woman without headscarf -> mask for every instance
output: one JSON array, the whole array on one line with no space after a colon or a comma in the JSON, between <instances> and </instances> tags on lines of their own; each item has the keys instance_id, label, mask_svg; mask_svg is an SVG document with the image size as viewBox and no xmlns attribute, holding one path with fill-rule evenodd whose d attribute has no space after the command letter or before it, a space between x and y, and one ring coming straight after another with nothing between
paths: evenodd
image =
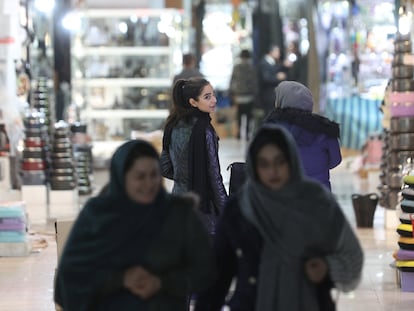
<instances>
[{"instance_id":1,"label":"woman without headscarf","mask_svg":"<svg viewBox=\"0 0 414 311\"><path fill-rule=\"evenodd\" d=\"M275 88L276 97L274 110L265 118L265 123L272 123L279 124L287 128L294 138L297 144L300 157L306 175L322 183L329 189L331 189L330 178L330 170L340 164L342 160L339 141L339 125L320 115L312 113L313 105L312 95L309 89L302 84L294 81L283 81Z\"/></svg>"},{"instance_id":2,"label":"woman without headscarf","mask_svg":"<svg viewBox=\"0 0 414 311\"><path fill-rule=\"evenodd\" d=\"M268 124L259 129L249 147L246 160L247 180L237 195L231 197L218 224L215 240L215 244L218 268L218 278L211 288L201 294L197 302L195 310L220 311L223 305L228 305L232 311L315 311L328 310L327 306L334 306L329 290L334 286L341 291L347 291L355 289L359 282L363 263L363 253L359 242L333 195L326 188L304 176L293 138L287 130L280 126ZM228 301L226 299L233 279L236 279L236 286Z\"/></svg>"},{"instance_id":3,"label":"woman without headscarf","mask_svg":"<svg viewBox=\"0 0 414 311\"><path fill-rule=\"evenodd\" d=\"M206 287L211 282L214 269L212 265L214 259L208 233L203 227L202 222L193 210L197 202L193 198L168 194L163 187L158 153L150 143L139 140L132 140L119 147L111 159L109 184L107 190L99 196L91 198L85 205L76 220L69 236L58 266L55 288L55 302L65 310L169 310L186 310L188 295Z\"/></svg>"},{"instance_id":4,"label":"woman without headscarf","mask_svg":"<svg viewBox=\"0 0 414 311\"><path fill-rule=\"evenodd\" d=\"M162 172L163 176L174 181L172 192L177 193L192 191L200 196L200 210L209 232L214 234L217 217L222 210L227 199L227 195L222 178L218 153L218 137L211 123L210 113L214 112L217 102L213 88L209 82L202 78L193 78L186 80L178 80L175 84L173 90L173 106L165 126L163 140L163 150L161 154Z\"/></svg>"}]
</instances>

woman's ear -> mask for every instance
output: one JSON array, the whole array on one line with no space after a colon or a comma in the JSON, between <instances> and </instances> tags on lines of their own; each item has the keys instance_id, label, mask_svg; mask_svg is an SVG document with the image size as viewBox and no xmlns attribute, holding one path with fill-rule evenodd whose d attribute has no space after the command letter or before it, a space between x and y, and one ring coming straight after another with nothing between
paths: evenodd
<instances>
[{"instance_id":1,"label":"woman's ear","mask_svg":"<svg viewBox=\"0 0 414 311\"><path fill-rule=\"evenodd\" d=\"M197 101L192 98L190 98L189 101L190 105L196 108L199 107L197 105Z\"/></svg>"}]
</instances>

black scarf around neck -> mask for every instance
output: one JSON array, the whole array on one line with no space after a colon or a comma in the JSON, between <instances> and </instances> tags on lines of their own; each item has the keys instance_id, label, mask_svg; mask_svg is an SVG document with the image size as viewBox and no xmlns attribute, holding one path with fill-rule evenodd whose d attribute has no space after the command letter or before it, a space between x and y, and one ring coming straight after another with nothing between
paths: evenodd
<instances>
[{"instance_id":1,"label":"black scarf around neck","mask_svg":"<svg viewBox=\"0 0 414 311\"><path fill-rule=\"evenodd\" d=\"M189 190L193 191L199 195L200 199L200 209L205 213L211 213L211 208L209 202L209 195L210 191L207 161L208 161L207 154L206 134L206 130L210 125L211 118L209 114L201 111L198 109L194 109L193 115L196 119L189 141L189 155L188 159L189 161L188 165L189 173Z\"/></svg>"},{"instance_id":2,"label":"black scarf around neck","mask_svg":"<svg viewBox=\"0 0 414 311\"><path fill-rule=\"evenodd\" d=\"M283 121L295 124L311 132L316 133L321 133L325 134L330 137L335 138L340 138L340 133L339 124L325 117L305 110L294 108L276 108L267 116L265 122L283 122Z\"/></svg>"}]
</instances>

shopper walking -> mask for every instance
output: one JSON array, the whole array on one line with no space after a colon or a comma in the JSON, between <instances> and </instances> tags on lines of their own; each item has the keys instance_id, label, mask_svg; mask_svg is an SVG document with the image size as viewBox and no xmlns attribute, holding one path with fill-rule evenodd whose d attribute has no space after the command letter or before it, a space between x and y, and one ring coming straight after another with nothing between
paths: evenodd
<instances>
[{"instance_id":1,"label":"shopper walking","mask_svg":"<svg viewBox=\"0 0 414 311\"><path fill-rule=\"evenodd\" d=\"M248 149L246 164L247 180L237 195L230 198L217 227L215 238L215 244L218 268L218 277L210 289L200 294L194 311L219 311L224 305L228 305L232 311L310 311L333 310L334 304L330 295L330 290L333 286L340 291L347 291L355 289L360 279L363 265L363 252L359 242L333 195L321 185L304 177L293 138L287 130L280 126L267 124L258 130ZM236 280L234 292L228 296L232 279Z\"/></svg>"},{"instance_id":2,"label":"shopper walking","mask_svg":"<svg viewBox=\"0 0 414 311\"><path fill-rule=\"evenodd\" d=\"M182 69L179 73L174 76L173 81L173 86L177 80L182 79L188 79L194 77L204 77L204 76L199 70L197 67L197 61L195 56L191 53L187 53L182 55Z\"/></svg>"},{"instance_id":3,"label":"shopper walking","mask_svg":"<svg viewBox=\"0 0 414 311\"><path fill-rule=\"evenodd\" d=\"M240 52L239 63L234 65L230 80L229 91L232 102L232 105L236 107L238 126L238 132L237 137L240 138L248 139L250 126L252 121L252 110L255 105L258 93L258 81L257 72L251 61L251 52L245 49Z\"/></svg>"},{"instance_id":4,"label":"shopper walking","mask_svg":"<svg viewBox=\"0 0 414 311\"><path fill-rule=\"evenodd\" d=\"M289 62L284 62L281 58L281 52L279 46L273 44L269 49L266 55L260 60L258 68L259 84L259 91L261 103L265 117L272 109L274 104L275 98L275 87L282 81L286 80L288 77L289 66Z\"/></svg>"},{"instance_id":5,"label":"shopper walking","mask_svg":"<svg viewBox=\"0 0 414 311\"><path fill-rule=\"evenodd\" d=\"M313 100L311 92L308 88L299 82L291 81L282 81L275 90L275 97L274 110L266 117L265 122L279 124L285 127L293 136L297 144L300 157L306 175L320 182L331 190L330 177L330 169L332 169L341 163L342 159L339 140L339 125L320 115L312 113L313 105Z\"/></svg>"},{"instance_id":6,"label":"shopper walking","mask_svg":"<svg viewBox=\"0 0 414 311\"><path fill-rule=\"evenodd\" d=\"M110 180L106 191L96 197L90 199L81 211L71 231L58 266L54 294L55 302L64 310L173 310L182 311L187 310L187 297L192 292L196 292L211 284L214 271L213 255L209 237L194 209L196 202L193 198L168 194L163 187L158 153L150 143L139 140L133 140L125 143L117 149L111 160L110 171Z\"/></svg>"},{"instance_id":7,"label":"shopper walking","mask_svg":"<svg viewBox=\"0 0 414 311\"><path fill-rule=\"evenodd\" d=\"M222 178L218 154L218 137L211 123L210 115L215 109L217 101L213 88L209 82L203 78L193 78L186 80L178 80L174 86L172 94L173 98L173 106L164 128L163 147L161 158L162 172L163 176L174 181L172 192L177 193L192 191L198 194L200 198L200 208L203 214L206 225L210 233L214 233L217 217L222 210L227 199L227 195Z\"/></svg>"}]
</instances>

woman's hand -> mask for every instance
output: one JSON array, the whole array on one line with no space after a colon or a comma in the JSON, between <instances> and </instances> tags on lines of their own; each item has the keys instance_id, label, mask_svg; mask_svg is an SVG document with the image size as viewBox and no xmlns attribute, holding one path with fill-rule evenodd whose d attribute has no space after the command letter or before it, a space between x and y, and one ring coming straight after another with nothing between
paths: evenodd
<instances>
[{"instance_id":1,"label":"woman's hand","mask_svg":"<svg viewBox=\"0 0 414 311\"><path fill-rule=\"evenodd\" d=\"M309 258L305 263L305 272L309 280L314 283L319 283L327 276L328 270L328 266L326 262L323 258L319 257Z\"/></svg>"},{"instance_id":2,"label":"woman's hand","mask_svg":"<svg viewBox=\"0 0 414 311\"><path fill-rule=\"evenodd\" d=\"M125 271L123 281L124 287L128 289L132 293L137 296L143 299L148 299L155 295L161 288L161 279L151 273L140 266L135 266L130 268Z\"/></svg>"}]
</instances>

